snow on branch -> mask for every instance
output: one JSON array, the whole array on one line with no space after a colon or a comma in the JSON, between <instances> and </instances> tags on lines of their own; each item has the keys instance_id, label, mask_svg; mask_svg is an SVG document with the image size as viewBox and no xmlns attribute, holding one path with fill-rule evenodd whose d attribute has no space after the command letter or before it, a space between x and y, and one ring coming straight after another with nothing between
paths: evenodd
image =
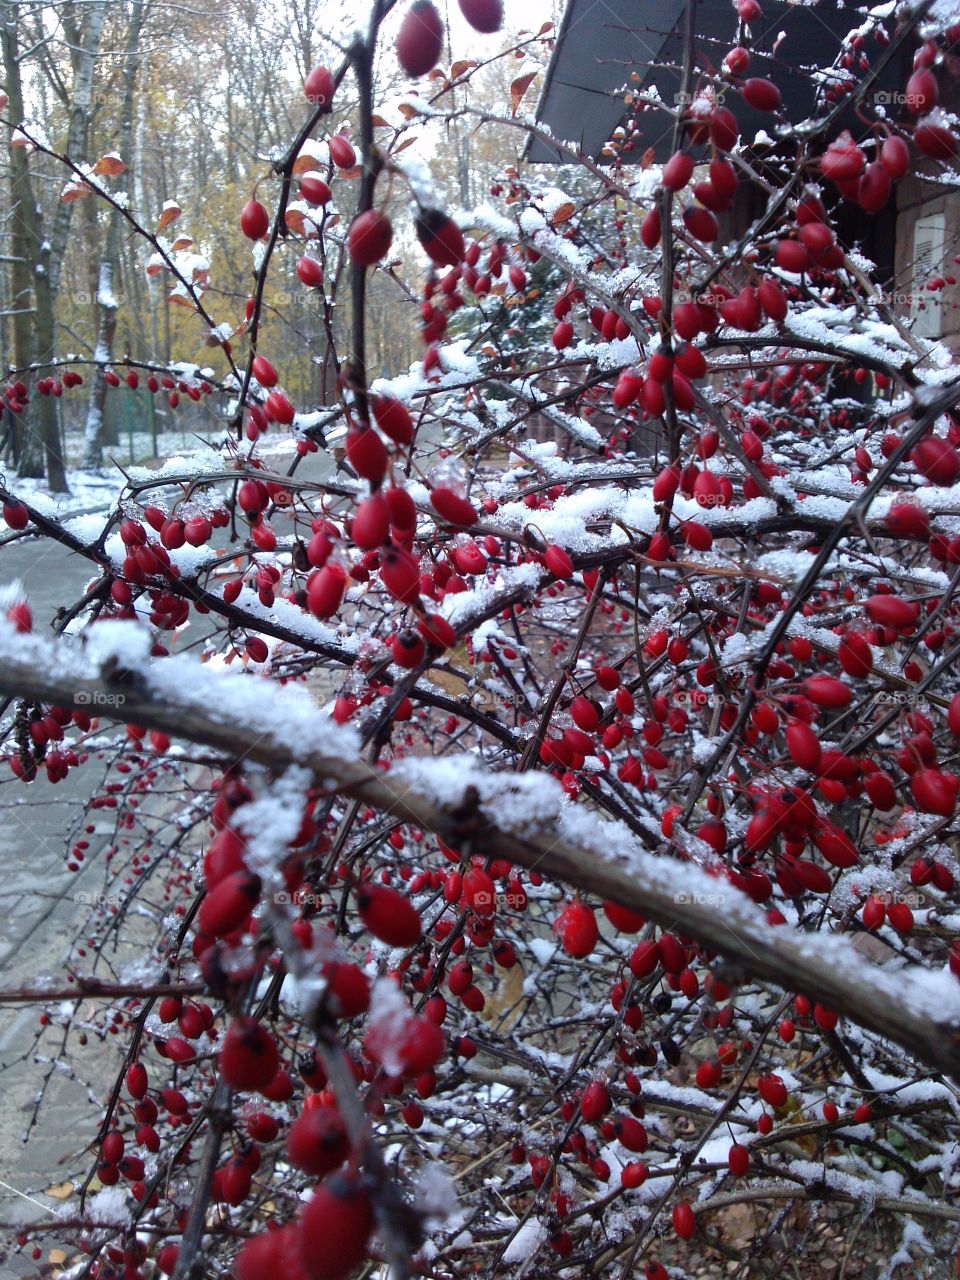
<instances>
[{"instance_id":1,"label":"snow on branch","mask_svg":"<svg viewBox=\"0 0 960 1280\"><path fill-rule=\"evenodd\" d=\"M461 850L506 859L635 910L725 956L745 972L790 990L810 993L843 1016L895 1042L932 1067L960 1079L960 987L949 972L868 962L845 937L806 933L768 924L759 907L725 880L690 862L665 860L620 823L601 820L585 807L568 802L559 784L542 774L492 774L471 757L401 762L384 774L359 756L360 740L354 730L337 726L300 691L278 689L258 678L211 671L183 656L147 661L142 629L135 623L109 622L94 629L88 649L18 633L6 622L0 624L0 692L55 705L76 704L188 739L279 772L293 765L305 766L327 791L342 793L433 832Z\"/></svg>"}]
</instances>

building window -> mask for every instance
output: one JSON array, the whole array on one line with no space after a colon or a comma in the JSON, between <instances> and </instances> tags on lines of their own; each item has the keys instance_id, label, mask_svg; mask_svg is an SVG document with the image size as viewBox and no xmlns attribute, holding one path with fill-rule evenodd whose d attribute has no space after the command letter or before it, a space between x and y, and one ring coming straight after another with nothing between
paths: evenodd
<instances>
[{"instance_id":1,"label":"building window","mask_svg":"<svg viewBox=\"0 0 960 1280\"><path fill-rule=\"evenodd\" d=\"M929 291L925 286L939 275L942 268L945 240L945 216L943 212L921 216L916 223L914 230L911 313L914 335L930 339L940 338L942 331L942 308L940 291Z\"/></svg>"}]
</instances>

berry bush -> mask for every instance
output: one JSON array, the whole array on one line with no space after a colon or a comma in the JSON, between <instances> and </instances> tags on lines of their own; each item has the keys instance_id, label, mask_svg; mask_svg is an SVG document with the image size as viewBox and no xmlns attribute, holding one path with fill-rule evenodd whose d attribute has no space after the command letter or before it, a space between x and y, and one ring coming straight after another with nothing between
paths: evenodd
<instances>
[{"instance_id":1,"label":"berry bush","mask_svg":"<svg viewBox=\"0 0 960 1280\"><path fill-rule=\"evenodd\" d=\"M806 121L784 115L776 61L753 50L759 0L739 0L715 65L689 58L681 107L634 95L635 120L662 113L675 142L665 165L629 164L630 129L619 130L601 167L569 145L559 172L506 165L480 208L454 209L404 148L411 129L462 121L542 136L515 81L511 112L470 105L471 61L447 69L445 29L433 0L414 0L402 16L378 0L338 66L306 77L300 130L237 214L254 280L242 324L223 324L208 277L193 278L159 231L127 225L206 333L215 368L109 366L105 379L218 405L223 448L128 473L112 511L73 523L4 482L5 546L48 545L88 563L87 590L47 628L14 583L3 597L4 789L14 795L82 778L86 812L65 838L66 864L102 884L62 974L3 996L38 1006L37 1058L70 1038L70 1070L90 1077L101 1106L64 1213L10 1236L23 1261L62 1241L72 1277L342 1280L349 1276L768 1276L788 1262L796 1275L942 1276L958 1249L960 910L957 857L960 718L960 369L948 343L922 338L842 226L862 227L914 180L957 188L957 118L939 99L957 78L959 29L945 4L857 12L835 58L814 69L816 107ZM350 319L329 404L294 403L273 349L281 322L262 305L269 278L294 275L328 314L332 280L347 273ZM369 281L376 272L406 291L423 359L379 378L367 367ZM420 82L393 126L379 113L373 73L377 53ZM60 365L12 372L6 403L69 392L81 376ZM503 20L499 0L459 0L464 18L488 41ZM878 108L872 85L904 64L904 111ZM742 104L767 116L765 150L739 135ZM730 221L746 185L761 193L760 213L735 234ZM360 102L352 137L336 121L346 81ZM929 292L956 296L950 245ZM98 199L117 197L63 156ZM409 216L387 207L393 189L409 192Z\"/></svg>"}]
</instances>

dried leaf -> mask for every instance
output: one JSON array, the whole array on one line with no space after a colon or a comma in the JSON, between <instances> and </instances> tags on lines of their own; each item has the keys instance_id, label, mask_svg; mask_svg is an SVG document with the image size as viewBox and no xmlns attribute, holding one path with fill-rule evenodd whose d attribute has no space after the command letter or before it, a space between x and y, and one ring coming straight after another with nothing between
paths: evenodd
<instances>
[{"instance_id":1,"label":"dried leaf","mask_svg":"<svg viewBox=\"0 0 960 1280\"><path fill-rule=\"evenodd\" d=\"M456 62L451 66L450 73L450 77L453 81L458 79L469 71L476 68L478 64L474 61L464 59Z\"/></svg>"},{"instance_id":2,"label":"dried leaf","mask_svg":"<svg viewBox=\"0 0 960 1280\"><path fill-rule=\"evenodd\" d=\"M181 216L182 210L179 205L171 201L166 204L161 213L158 222L158 230L162 231L174 221Z\"/></svg>"},{"instance_id":3,"label":"dried leaf","mask_svg":"<svg viewBox=\"0 0 960 1280\"><path fill-rule=\"evenodd\" d=\"M653 162L654 158L654 151L653 147L648 147L644 152L640 161L640 166L642 170L648 169Z\"/></svg>"},{"instance_id":4,"label":"dried leaf","mask_svg":"<svg viewBox=\"0 0 960 1280\"><path fill-rule=\"evenodd\" d=\"M554 24L550 21L545 21L538 32L538 35L542 36L553 30Z\"/></svg>"},{"instance_id":5,"label":"dried leaf","mask_svg":"<svg viewBox=\"0 0 960 1280\"><path fill-rule=\"evenodd\" d=\"M410 135L400 143L395 149L394 154L398 154L414 143L417 139L417 135Z\"/></svg>"},{"instance_id":6,"label":"dried leaf","mask_svg":"<svg viewBox=\"0 0 960 1280\"><path fill-rule=\"evenodd\" d=\"M516 116L518 110L521 102L527 90L535 79L538 73L537 71L533 71L517 78L511 84L511 93L512 115Z\"/></svg>"},{"instance_id":7,"label":"dried leaf","mask_svg":"<svg viewBox=\"0 0 960 1280\"><path fill-rule=\"evenodd\" d=\"M70 203L91 194L91 189L87 184L79 182L70 182L65 186L61 195L61 201L65 203Z\"/></svg>"},{"instance_id":8,"label":"dried leaf","mask_svg":"<svg viewBox=\"0 0 960 1280\"><path fill-rule=\"evenodd\" d=\"M286 226L290 231L299 236L305 235L305 227L306 217L302 210L294 208L287 208L285 212L284 218Z\"/></svg>"},{"instance_id":9,"label":"dried leaf","mask_svg":"<svg viewBox=\"0 0 960 1280\"><path fill-rule=\"evenodd\" d=\"M175 291L168 296L168 303L194 311L195 309L195 303L185 296L183 293Z\"/></svg>"},{"instance_id":10,"label":"dried leaf","mask_svg":"<svg viewBox=\"0 0 960 1280\"><path fill-rule=\"evenodd\" d=\"M179 236L173 243L171 247L172 252L185 250L191 248L194 242L190 236Z\"/></svg>"},{"instance_id":11,"label":"dried leaf","mask_svg":"<svg viewBox=\"0 0 960 1280\"><path fill-rule=\"evenodd\" d=\"M409 120L416 117L419 113L416 108L409 103L400 103L398 109L401 115L407 120Z\"/></svg>"},{"instance_id":12,"label":"dried leaf","mask_svg":"<svg viewBox=\"0 0 960 1280\"><path fill-rule=\"evenodd\" d=\"M126 166L120 157L115 153L107 153L99 158L95 164L93 171L96 175L117 176L125 172Z\"/></svg>"},{"instance_id":13,"label":"dried leaf","mask_svg":"<svg viewBox=\"0 0 960 1280\"><path fill-rule=\"evenodd\" d=\"M57 1266L61 1266L66 1263L68 1255L63 1249L51 1249L48 1255L48 1260L50 1264Z\"/></svg>"},{"instance_id":14,"label":"dried leaf","mask_svg":"<svg viewBox=\"0 0 960 1280\"><path fill-rule=\"evenodd\" d=\"M67 1181L60 1184L57 1184L46 1189L45 1194L53 1198L60 1200L65 1200L73 1194L75 1189L72 1181Z\"/></svg>"},{"instance_id":15,"label":"dried leaf","mask_svg":"<svg viewBox=\"0 0 960 1280\"><path fill-rule=\"evenodd\" d=\"M570 220L575 212L575 205L571 202L567 201L558 206L553 213L550 220L552 226L557 226Z\"/></svg>"},{"instance_id":16,"label":"dried leaf","mask_svg":"<svg viewBox=\"0 0 960 1280\"><path fill-rule=\"evenodd\" d=\"M373 127L378 127L387 128L391 127L388 122L383 117L378 114L373 114L371 121Z\"/></svg>"},{"instance_id":17,"label":"dried leaf","mask_svg":"<svg viewBox=\"0 0 960 1280\"><path fill-rule=\"evenodd\" d=\"M292 172L294 176L298 176L304 173L311 172L318 170L320 166L316 158L312 155L300 153L294 162Z\"/></svg>"}]
</instances>

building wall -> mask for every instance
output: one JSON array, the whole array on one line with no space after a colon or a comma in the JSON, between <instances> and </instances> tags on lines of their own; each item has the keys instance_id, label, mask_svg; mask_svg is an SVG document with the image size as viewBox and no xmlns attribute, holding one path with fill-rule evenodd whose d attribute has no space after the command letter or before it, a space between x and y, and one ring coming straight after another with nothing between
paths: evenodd
<instances>
[{"instance_id":1,"label":"building wall","mask_svg":"<svg viewBox=\"0 0 960 1280\"><path fill-rule=\"evenodd\" d=\"M895 300L897 313L907 319L916 315L916 294L932 296L924 287L931 278L951 276L960 281L960 189L959 185L929 180L944 173L944 166L924 159L898 186L896 195L898 216L895 252ZM941 261L930 270L917 270L914 261L916 227L920 219L935 214L944 214L944 245ZM960 283L947 286L936 295L940 298L940 338L956 354L960 355ZM953 112L960 112L960 82L946 70L938 79L942 106Z\"/></svg>"}]
</instances>

